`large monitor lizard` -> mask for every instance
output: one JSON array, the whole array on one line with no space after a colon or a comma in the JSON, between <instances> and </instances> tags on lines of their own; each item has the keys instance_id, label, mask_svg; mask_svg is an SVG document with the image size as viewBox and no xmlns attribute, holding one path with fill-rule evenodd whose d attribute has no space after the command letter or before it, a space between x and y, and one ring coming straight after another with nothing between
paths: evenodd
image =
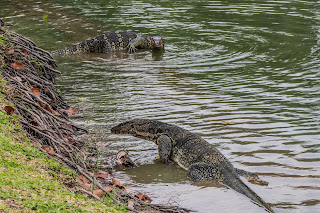
<instances>
[{"instance_id":1,"label":"large monitor lizard","mask_svg":"<svg viewBox=\"0 0 320 213\"><path fill-rule=\"evenodd\" d=\"M121 31L117 32L109 32L98 36L94 38L89 39L77 44L52 52L53 55L63 55L84 52L107 53L111 53L115 51L126 50L130 53L134 52L138 49L152 49L156 48L160 49L164 48L164 40L159 36L155 36L153 37L139 33Z\"/></svg>"},{"instance_id":2,"label":"large monitor lizard","mask_svg":"<svg viewBox=\"0 0 320 213\"><path fill-rule=\"evenodd\" d=\"M256 174L242 170L234 168L228 159L211 144L199 136L177 126L153 120L143 119L134 119L120 124L112 128L111 132L115 134L129 134L136 137L151 141L158 145L158 150L160 158L164 163L174 162L187 171L188 177L194 181L200 181L204 179L214 179L251 199L256 204L265 208L269 212L274 213L273 209L268 204L246 185L242 181L239 177L239 175L254 179L258 182L262 182Z\"/></svg>"}]
</instances>

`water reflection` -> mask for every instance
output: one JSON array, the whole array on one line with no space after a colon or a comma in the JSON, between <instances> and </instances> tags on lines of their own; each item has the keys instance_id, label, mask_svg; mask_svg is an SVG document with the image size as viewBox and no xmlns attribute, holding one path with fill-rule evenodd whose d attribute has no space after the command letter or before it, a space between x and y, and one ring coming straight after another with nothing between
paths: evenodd
<instances>
[{"instance_id":1,"label":"water reflection","mask_svg":"<svg viewBox=\"0 0 320 213\"><path fill-rule=\"evenodd\" d=\"M164 165L163 163L159 162L155 162L151 164L146 164L140 165L137 167L126 171L127 174L130 175L131 179L136 182L144 184L165 183L179 183L186 182L187 180L186 171L176 165Z\"/></svg>"}]
</instances>

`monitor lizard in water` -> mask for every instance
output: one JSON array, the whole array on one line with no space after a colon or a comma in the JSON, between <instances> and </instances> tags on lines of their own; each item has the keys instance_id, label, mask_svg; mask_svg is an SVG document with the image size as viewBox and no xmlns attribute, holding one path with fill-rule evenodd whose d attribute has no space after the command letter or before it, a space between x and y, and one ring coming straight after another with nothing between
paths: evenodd
<instances>
[{"instance_id":1,"label":"monitor lizard in water","mask_svg":"<svg viewBox=\"0 0 320 213\"><path fill-rule=\"evenodd\" d=\"M200 181L206 179L214 179L251 199L256 204L265 208L269 212L274 213L274 210L239 178L239 175L249 178L257 183L267 183L260 179L256 174L242 170L234 168L230 161L211 144L199 136L177 126L153 120L143 119L134 119L120 124L112 128L111 132L115 134L129 134L136 137L151 141L158 145L158 150L161 160L165 163L174 162L187 171L189 178L194 181Z\"/></svg>"},{"instance_id":2,"label":"monitor lizard in water","mask_svg":"<svg viewBox=\"0 0 320 213\"><path fill-rule=\"evenodd\" d=\"M164 49L164 40L159 36L153 36L153 37L139 33L131 32L120 31L118 32L109 32L98 36L94 38L88 39L83 42L52 52L52 55L62 55L78 53L84 52L105 53L111 53L117 51L125 50L131 53L135 52L138 49Z\"/></svg>"}]
</instances>

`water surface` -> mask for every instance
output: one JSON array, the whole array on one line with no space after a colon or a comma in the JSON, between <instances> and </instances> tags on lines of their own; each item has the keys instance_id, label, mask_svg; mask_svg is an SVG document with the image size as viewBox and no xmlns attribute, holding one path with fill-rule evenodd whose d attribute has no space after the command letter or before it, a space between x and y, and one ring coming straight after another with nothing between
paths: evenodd
<instances>
[{"instance_id":1,"label":"water surface","mask_svg":"<svg viewBox=\"0 0 320 213\"><path fill-rule=\"evenodd\" d=\"M0 3L3 20L14 24L13 30L32 39L41 47L51 51L109 31L124 30L162 36L166 43L165 52L161 55L147 51L140 51L134 54L121 53L109 55L95 54L58 58L59 69L63 74L58 81L59 87L69 103L81 109L83 116L75 121L89 129L97 143L101 144L101 164L106 156L120 149L127 149L138 166L131 170L119 170L114 174L126 185L131 185L131 190L145 192L156 202L175 204L201 212L264 212L264 210L253 204L245 197L216 183L209 182L193 183L186 178L186 172L175 165L164 165L154 160L157 155L157 148L153 143L128 136L111 135L110 128L120 122L139 117L158 120L178 125L200 135L222 152L236 167L254 172L270 183L268 187L247 184L278 212L320 212L320 113L319 34L320 7L316 1L198 1L152 1L148 0L112 2L93 0L89 2L82 0L51 0L37 1L12 0ZM78 103L78 98L87 98L86 102ZM48 19L42 20L47 13Z\"/></svg>"}]
</instances>

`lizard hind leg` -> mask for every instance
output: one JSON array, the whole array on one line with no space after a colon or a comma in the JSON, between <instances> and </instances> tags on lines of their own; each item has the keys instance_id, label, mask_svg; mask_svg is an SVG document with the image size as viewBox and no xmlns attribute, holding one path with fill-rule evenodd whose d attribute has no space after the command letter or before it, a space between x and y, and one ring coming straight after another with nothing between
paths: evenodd
<instances>
[{"instance_id":1,"label":"lizard hind leg","mask_svg":"<svg viewBox=\"0 0 320 213\"><path fill-rule=\"evenodd\" d=\"M268 185L268 182L264 181L265 180L260 179L258 175L254 173L250 172L240 169L235 168L236 171L238 175L243 177L247 179L247 181L253 184L262 185Z\"/></svg>"},{"instance_id":2,"label":"lizard hind leg","mask_svg":"<svg viewBox=\"0 0 320 213\"><path fill-rule=\"evenodd\" d=\"M205 179L219 179L220 175L220 173L219 171L214 165L201 162L191 164L188 170L187 177L194 181L201 181Z\"/></svg>"}]
</instances>

